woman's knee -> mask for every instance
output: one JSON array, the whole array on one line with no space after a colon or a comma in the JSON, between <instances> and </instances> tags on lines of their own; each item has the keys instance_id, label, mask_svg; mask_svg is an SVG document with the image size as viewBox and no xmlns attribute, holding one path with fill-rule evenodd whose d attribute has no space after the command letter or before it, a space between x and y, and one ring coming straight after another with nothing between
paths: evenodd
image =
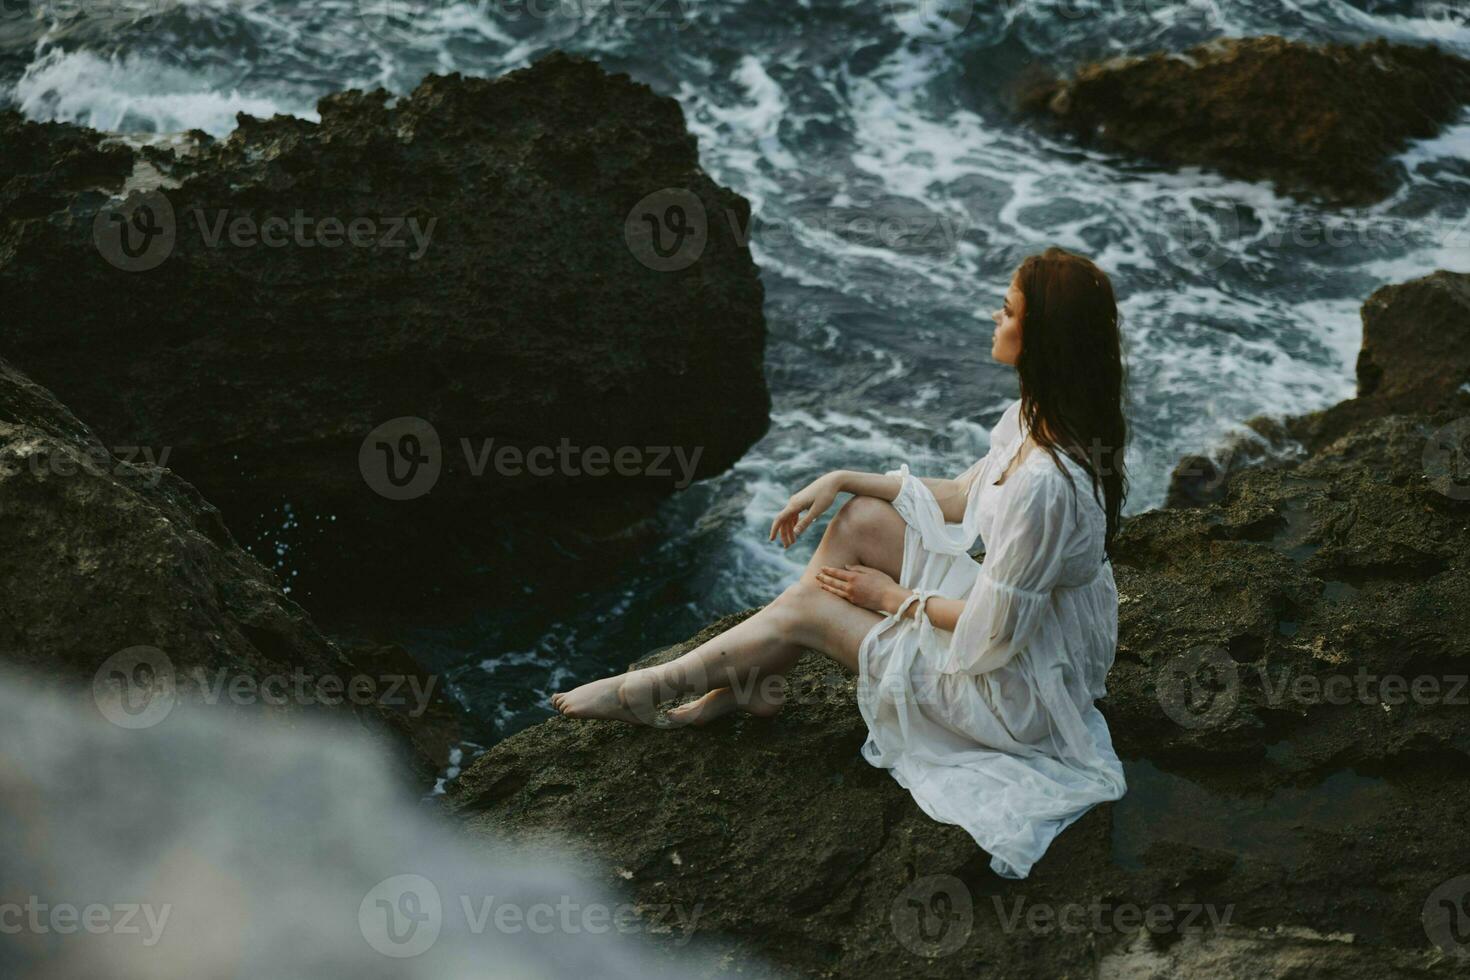
<instances>
[{"instance_id":1,"label":"woman's knee","mask_svg":"<svg viewBox=\"0 0 1470 980\"><path fill-rule=\"evenodd\" d=\"M789 586L769 604L766 610L770 615L770 626L789 642L808 643L814 618L814 612L821 597L829 594L811 579L804 577Z\"/></svg>"},{"instance_id":2,"label":"woman's knee","mask_svg":"<svg viewBox=\"0 0 1470 980\"><path fill-rule=\"evenodd\" d=\"M780 629L794 627L805 614L804 610L809 609L811 597L821 589L813 581L804 577L791 584L766 607L773 628Z\"/></svg>"},{"instance_id":3,"label":"woman's knee","mask_svg":"<svg viewBox=\"0 0 1470 980\"><path fill-rule=\"evenodd\" d=\"M854 540L868 540L882 530L898 516L891 503L872 496L858 495L851 498L841 507L829 526L828 533Z\"/></svg>"}]
</instances>

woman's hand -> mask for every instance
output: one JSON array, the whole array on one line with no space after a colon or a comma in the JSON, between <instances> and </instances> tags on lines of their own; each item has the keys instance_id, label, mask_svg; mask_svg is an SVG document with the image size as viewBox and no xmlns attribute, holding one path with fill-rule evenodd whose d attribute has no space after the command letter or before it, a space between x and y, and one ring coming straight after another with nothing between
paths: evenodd
<instances>
[{"instance_id":1,"label":"woman's hand","mask_svg":"<svg viewBox=\"0 0 1470 980\"><path fill-rule=\"evenodd\" d=\"M884 571L859 564L850 564L841 569L822 565L817 577L818 584L825 590L856 605L885 615L894 612L909 593Z\"/></svg>"},{"instance_id":2,"label":"woman's hand","mask_svg":"<svg viewBox=\"0 0 1470 980\"><path fill-rule=\"evenodd\" d=\"M840 476L836 471L820 477L792 496L773 522L768 540L775 540L779 532L783 546L789 548L801 533L830 508L840 490Z\"/></svg>"}]
</instances>

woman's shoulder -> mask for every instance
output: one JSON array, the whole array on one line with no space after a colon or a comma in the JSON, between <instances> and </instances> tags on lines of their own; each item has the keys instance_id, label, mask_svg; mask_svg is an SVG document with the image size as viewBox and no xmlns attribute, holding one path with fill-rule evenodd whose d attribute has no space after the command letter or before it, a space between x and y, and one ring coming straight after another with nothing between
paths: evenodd
<instances>
[{"instance_id":1,"label":"woman's shoulder","mask_svg":"<svg viewBox=\"0 0 1470 980\"><path fill-rule=\"evenodd\" d=\"M1102 506L1092 492L1093 482L1092 475L1083 464L1059 447L1053 447L1055 455L1040 446L1033 446L1012 478L1019 477L1027 483L1031 494L1076 501L1081 509L1103 514Z\"/></svg>"}]
</instances>

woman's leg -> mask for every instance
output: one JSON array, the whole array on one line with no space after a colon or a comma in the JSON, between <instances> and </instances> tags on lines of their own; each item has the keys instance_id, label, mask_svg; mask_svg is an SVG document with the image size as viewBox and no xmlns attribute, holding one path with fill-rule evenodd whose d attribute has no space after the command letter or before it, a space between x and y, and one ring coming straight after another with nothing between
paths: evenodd
<instances>
[{"instance_id":1,"label":"woman's leg","mask_svg":"<svg viewBox=\"0 0 1470 980\"><path fill-rule=\"evenodd\" d=\"M667 664L606 678L553 696L553 706L570 717L611 718L646 724L653 722L656 705L671 698L692 695L705 697L670 714L675 723L704 722L736 708L767 716L778 711L784 698L782 676L805 649L817 649L856 671L858 643L881 617L877 613L857 607L820 588L815 578L822 565L841 567L850 563L862 563L899 577L906 524L888 501L858 495L847 502L834 517L800 579L768 605L730 629Z\"/></svg>"},{"instance_id":2,"label":"woman's leg","mask_svg":"<svg viewBox=\"0 0 1470 980\"><path fill-rule=\"evenodd\" d=\"M784 660L724 682L726 686L715 687L703 695L670 711L668 720L677 724L704 724L738 709L763 718L779 713L785 699L785 673L806 649L818 650L856 672L860 642L882 617L876 613L853 605L826 591L802 581L792 586L783 596L796 611L795 629L786 635L809 637L801 642L785 641L791 651ZM717 676L711 683L721 683Z\"/></svg>"}]
</instances>

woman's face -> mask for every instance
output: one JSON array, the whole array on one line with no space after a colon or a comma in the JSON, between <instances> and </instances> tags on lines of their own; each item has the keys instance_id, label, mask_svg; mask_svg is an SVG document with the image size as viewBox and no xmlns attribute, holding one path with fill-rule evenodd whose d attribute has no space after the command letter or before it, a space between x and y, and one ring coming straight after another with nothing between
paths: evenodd
<instances>
[{"instance_id":1,"label":"woman's face","mask_svg":"<svg viewBox=\"0 0 1470 980\"><path fill-rule=\"evenodd\" d=\"M996 326L992 347L992 356L998 362L1014 366L1019 359L1022 341L1022 326L1025 310L1025 297L1013 277L1001 307L992 314Z\"/></svg>"}]
</instances>

